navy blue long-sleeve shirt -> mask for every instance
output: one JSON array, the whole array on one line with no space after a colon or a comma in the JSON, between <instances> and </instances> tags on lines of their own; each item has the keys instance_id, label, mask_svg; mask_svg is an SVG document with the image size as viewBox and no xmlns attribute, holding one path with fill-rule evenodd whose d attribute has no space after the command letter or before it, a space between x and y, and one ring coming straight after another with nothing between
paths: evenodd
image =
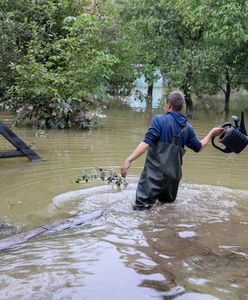
<instances>
[{"instance_id":1,"label":"navy blue long-sleeve shirt","mask_svg":"<svg viewBox=\"0 0 248 300\"><path fill-rule=\"evenodd\" d=\"M143 141L151 146L151 145L160 141L167 143L171 143L173 136L177 135L180 131L187 123L187 118L182 114L178 112L169 112L163 115L161 114L154 117L150 126L145 136ZM197 138L192 126L188 122L185 132L183 132L180 138L181 148L186 146L196 152L199 152L201 148L201 143Z\"/></svg>"}]
</instances>

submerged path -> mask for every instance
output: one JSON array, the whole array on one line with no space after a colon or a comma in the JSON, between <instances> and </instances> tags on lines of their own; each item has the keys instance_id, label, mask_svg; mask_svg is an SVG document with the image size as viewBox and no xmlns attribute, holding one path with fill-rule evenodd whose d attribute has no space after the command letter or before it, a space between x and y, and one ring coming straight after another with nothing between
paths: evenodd
<instances>
[{"instance_id":1,"label":"submerged path","mask_svg":"<svg viewBox=\"0 0 248 300\"><path fill-rule=\"evenodd\" d=\"M50 232L55 232L60 231L74 227L85 223L103 216L106 211L102 209L86 214L80 215L79 215L74 218L69 219L65 220L57 221L51 224L46 224L26 232L17 234L11 236L6 238L0 239L0 251L12 248L27 241L28 240L39 235Z\"/></svg>"}]
</instances>

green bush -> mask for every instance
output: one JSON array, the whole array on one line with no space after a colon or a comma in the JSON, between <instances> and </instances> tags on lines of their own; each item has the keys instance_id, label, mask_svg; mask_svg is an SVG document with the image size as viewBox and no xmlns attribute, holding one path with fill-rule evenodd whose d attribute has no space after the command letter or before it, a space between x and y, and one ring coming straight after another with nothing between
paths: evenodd
<instances>
[{"instance_id":1,"label":"green bush","mask_svg":"<svg viewBox=\"0 0 248 300\"><path fill-rule=\"evenodd\" d=\"M58 128L87 128L98 123L97 121L102 117L99 108L107 94L108 86L108 78L112 74L111 67L118 61L115 57L100 47L100 23L96 16L84 13L77 17L67 17L64 21L64 36L55 37L50 41L40 41L37 39L30 41L25 63L19 64L12 64L12 68L16 75L16 84L8 90L6 100L2 105L4 109L11 112L15 117L16 124L25 124L32 123L39 127Z\"/></svg>"}]
</instances>

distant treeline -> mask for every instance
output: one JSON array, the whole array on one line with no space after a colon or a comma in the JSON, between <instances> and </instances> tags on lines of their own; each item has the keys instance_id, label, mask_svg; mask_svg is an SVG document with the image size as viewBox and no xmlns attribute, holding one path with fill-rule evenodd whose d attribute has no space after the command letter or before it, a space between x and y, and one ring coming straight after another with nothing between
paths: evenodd
<instances>
[{"instance_id":1,"label":"distant treeline","mask_svg":"<svg viewBox=\"0 0 248 300\"><path fill-rule=\"evenodd\" d=\"M158 69L164 78L167 78L166 86L168 90L179 89L185 93L187 115L192 116L193 110L192 93L200 98L204 95L214 95L222 91L225 105L223 109L228 115L231 91L248 88L248 3L244 0L209 1L181 0L154 0L150 1L138 0L102 0L98 1L74 0L0 0L0 108L13 114L18 125L33 124L39 127L58 128L87 128L98 123L101 114L100 110L112 96L125 96L130 94L136 79L143 75L148 85L147 98L147 106L151 105L153 84L158 78Z\"/></svg>"}]
</instances>

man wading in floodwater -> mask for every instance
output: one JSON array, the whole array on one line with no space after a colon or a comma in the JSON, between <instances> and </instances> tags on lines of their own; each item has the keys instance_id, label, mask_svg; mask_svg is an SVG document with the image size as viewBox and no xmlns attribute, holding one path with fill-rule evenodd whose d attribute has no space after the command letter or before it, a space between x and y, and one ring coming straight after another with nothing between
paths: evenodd
<instances>
[{"instance_id":1,"label":"man wading in floodwater","mask_svg":"<svg viewBox=\"0 0 248 300\"><path fill-rule=\"evenodd\" d=\"M186 146L196 152L200 151L210 142L213 137L221 134L223 128L217 127L213 128L201 141L198 140L192 126L187 122L187 118L181 113L184 101L184 97L181 92L175 91L168 95L165 104L165 114L158 115L154 117L144 139L127 159L121 167L121 175L126 178L127 172L132 162L138 158L148 150L145 165L137 187L135 204L133 208L137 210L149 209L157 200L163 203L174 202L177 195L178 186L182 176L181 166L182 164L182 157L185 152L184 147Z\"/></svg>"}]
</instances>

